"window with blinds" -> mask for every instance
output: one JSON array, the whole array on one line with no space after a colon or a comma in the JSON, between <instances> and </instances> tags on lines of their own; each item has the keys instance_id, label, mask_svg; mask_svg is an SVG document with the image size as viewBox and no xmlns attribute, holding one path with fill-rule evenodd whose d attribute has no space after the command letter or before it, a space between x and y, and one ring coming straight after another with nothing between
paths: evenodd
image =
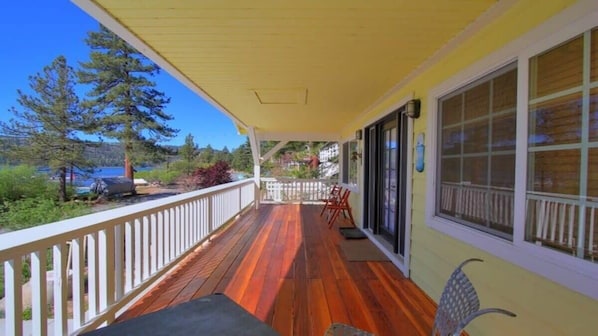
<instances>
[{"instance_id":1,"label":"window with blinds","mask_svg":"<svg viewBox=\"0 0 598 336\"><path fill-rule=\"evenodd\" d=\"M598 186L598 29L593 29L543 53L529 59L529 86L526 213L525 240L593 261L598 260Z\"/></svg>"},{"instance_id":2,"label":"window with blinds","mask_svg":"<svg viewBox=\"0 0 598 336\"><path fill-rule=\"evenodd\" d=\"M459 89L441 98L439 102L439 115L438 122L439 132L437 181L438 179L436 210L437 215L506 239L511 239L513 234L513 217L515 165L517 74L516 64L511 64L465 87Z\"/></svg>"}]
</instances>

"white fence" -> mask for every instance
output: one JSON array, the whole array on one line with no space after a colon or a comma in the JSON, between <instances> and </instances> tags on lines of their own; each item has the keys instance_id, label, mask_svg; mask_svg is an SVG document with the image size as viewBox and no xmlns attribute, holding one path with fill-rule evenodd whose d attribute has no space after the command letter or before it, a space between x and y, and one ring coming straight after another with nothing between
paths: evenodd
<instances>
[{"instance_id":1,"label":"white fence","mask_svg":"<svg viewBox=\"0 0 598 336\"><path fill-rule=\"evenodd\" d=\"M314 203L321 202L321 200L327 198L330 193L332 185L339 182L335 180L325 179L303 179L281 178L261 178L261 202L266 203L287 203L291 202L304 203Z\"/></svg>"},{"instance_id":2,"label":"white fence","mask_svg":"<svg viewBox=\"0 0 598 336\"><path fill-rule=\"evenodd\" d=\"M31 306L31 334L36 335L64 335L94 329L103 324L112 322L119 310L127 305L188 253L220 227L255 201L255 185L253 180L244 180L171 197L84 216L32 228L0 235L0 260L4 265L5 301L5 335L19 335L23 333L23 315L24 305ZM31 276L30 281L31 294L24 297L22 287L22 268L26 261L30 261ZM48 276L47 268L53 268L52 277ZM73 326L67 329L67 322Z\"/></svg>"}]
</instances>

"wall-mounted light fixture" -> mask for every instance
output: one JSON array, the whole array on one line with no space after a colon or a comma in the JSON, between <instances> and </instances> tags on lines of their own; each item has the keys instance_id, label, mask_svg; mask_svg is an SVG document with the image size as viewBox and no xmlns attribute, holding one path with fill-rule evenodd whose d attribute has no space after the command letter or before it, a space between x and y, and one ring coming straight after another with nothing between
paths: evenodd
<instances>
[{"instance_id":1,"label":"wall-mounted light fixture","mask_svg":"<svg viewBox=\"0 0 598 336\"><path fill-rule=\"evenodd\" d=\"M362 138L362 131L363 130L359 129L355 131L355 139L357 140L361 140Z\"/></svg>"},{"instance_id":2,"label":"wall-mounted light fixture","mask_svg":"<svg viewBox=\"0 0 598 336\"><path fill-rule=\"evenodd\" d=\"M406 103L405 110L405 114L409 117L415 119L419 118L420 114L420 107L421 103L419 99L412 99Z\"/></svg>"}]
</instances>

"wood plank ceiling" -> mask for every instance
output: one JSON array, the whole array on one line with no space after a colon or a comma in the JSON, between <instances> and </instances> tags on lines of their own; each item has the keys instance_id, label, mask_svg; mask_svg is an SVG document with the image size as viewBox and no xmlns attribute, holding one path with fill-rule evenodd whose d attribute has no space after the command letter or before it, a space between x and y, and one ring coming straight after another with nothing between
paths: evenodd
<instances>
[{"instance_id":1,"label":"wood plank ceiling","mask_svg":"<svg viewBox=\"0 0 598 336\"><path fill-rule=\"evenodd\" d=\"M173 68L197 91L208 97L237 122L254 128L260 138L279 138L281 133L294 135L296 139L306 137L337 138L347 122L366 112L368 108L491 7L497 0L374 0L370 1L330 0L308 1L244 0L219 0L205 1L183 0L72 0L118 34L132 33L145 49L149 49L161 59L152 58L160 65Z\"/></svg>"}]
</instances>

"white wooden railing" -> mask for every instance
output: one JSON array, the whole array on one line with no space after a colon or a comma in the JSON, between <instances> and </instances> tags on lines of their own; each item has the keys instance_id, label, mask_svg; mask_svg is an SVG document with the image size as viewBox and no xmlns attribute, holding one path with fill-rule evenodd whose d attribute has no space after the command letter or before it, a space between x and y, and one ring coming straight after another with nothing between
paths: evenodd
<instances>
[{"instance_id":1,"label":"white wooden railing","mask_svg":"<svg viewBox=\"0 0 598 336\"><path fill-rule=\"evenodd\" d=\"M467 218L482 223L491 223L505 227L513 227L514 203L514 194L513 189L482 186L468 184L450 183L444 182L441 187L440 209L452 214L456 217L461 218Z\"/></svg>"},{"instance_id":2,"label":"white wooden railing","mask_svg":"<svg viewBox=\"0 0 598 336\"><path fill-rule=\"evenodd\" d=\"M5 335L20 335L24 333L22 317L25 304L31 307L32 319L28 324L33 335L58 335L73 334L92 329L114 320L119 310L133 302L135 298L169 270L180 260L220 227L239 214L255 201L255 184L253 180L244 180L197 191L102 212L0 235L0 261L4 266L5 297ZM29 301L23 304L22 265L30 261L31 268L31 293ZM49 277L46 271L49 262L54 273Z\"/></svg>"},{"instance_id":3,"label":"white wooden railing","mask_svg":"<svg viewBox=\"0 0 598 336\"><path fill-rule=\"evenodd\" d=\"M339 182L335 180L325 179L304 179L282 178L261 178L261 202L266 203L314 203L321 202L321 200L327 198L330 193L332 185Z\"/></svg>"}]
</instances>

